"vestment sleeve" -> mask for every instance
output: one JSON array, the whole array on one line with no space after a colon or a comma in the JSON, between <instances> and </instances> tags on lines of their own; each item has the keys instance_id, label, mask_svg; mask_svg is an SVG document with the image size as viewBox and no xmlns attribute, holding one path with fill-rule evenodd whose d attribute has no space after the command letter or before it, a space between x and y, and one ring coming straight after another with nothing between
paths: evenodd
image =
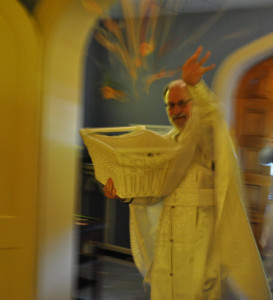
<instances>
[{"instance_id":1,"label":"vestment sleeve","mask_svg":"<svg viewBox=\"0 0 273 300\"><path fill-rule=\"evenodd\" d=\"M188 86L188 90L189 90L194 100L194 105L197 111L198 115L198 121L199 135L197 143L202 150L203 155L207 157L205 159L213 161L214 159L214 150L213 129L215 125L215 119L216 115L219 115L220 109L219 102L213 91L209 89L209 88L202 79L199 83L194 86Z\"/></svg>"},{"instance_id":2,"label":"vestment sleeve","mask_svg":"<svg viewBox=\"0 0 273 300\"><path fill-rule=\"evenodd\" d=\"M218 102L217 98L213 92L213 91L209 89L209 88L203 80L202 80L194 86L190 86L188 85L187 87L191 94L194 100L200 108L204 108L206 114L209 113L217 108L218 108Z\"/></svg>"}]
</instances>

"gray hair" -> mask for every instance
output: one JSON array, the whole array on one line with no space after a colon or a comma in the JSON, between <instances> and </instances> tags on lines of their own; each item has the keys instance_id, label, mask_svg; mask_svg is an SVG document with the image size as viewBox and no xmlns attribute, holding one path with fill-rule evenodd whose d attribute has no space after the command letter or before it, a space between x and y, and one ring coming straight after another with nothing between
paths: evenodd
<instances>
[{"instance_id":1,"label":"gray hair","mask_svg":"<svg viewBox=\"0 0 273 300\"><path fill-rule=\"evenodd\" d=\"M162 96L165 102L165 99L166 95L170 88L177 85L181 85L186 86L186 83L181 79L176 79L178 80L174 80L170 82L164 87L163 91Z\"/></svg>"}]
</instances>

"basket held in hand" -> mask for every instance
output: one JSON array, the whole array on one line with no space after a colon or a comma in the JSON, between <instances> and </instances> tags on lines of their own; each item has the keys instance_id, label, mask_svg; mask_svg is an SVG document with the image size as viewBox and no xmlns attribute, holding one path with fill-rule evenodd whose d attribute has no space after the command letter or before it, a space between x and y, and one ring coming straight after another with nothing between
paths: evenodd
<instances>
[{"instance_id":1,"label":"basket held in hand","mask_svg":"<svg viewBox=\"0 0 273 300\"><path fill-rule=\"evenodd\" d=\"M79 131L87 148L94 166L96 179L104 185L108 178L112 178L114 182L119 197L123 198L155 196L159 197L167 174L172 169L176 155L177 155L179 148L175 142L171 141L156 133L146 129L142 126L131 127L105 128L84 128ZM122 134L111 136L103 134L103 133L116 132L123 132ZM129 133L123 133L130 131Z\"/></svg>"}]
</instances>

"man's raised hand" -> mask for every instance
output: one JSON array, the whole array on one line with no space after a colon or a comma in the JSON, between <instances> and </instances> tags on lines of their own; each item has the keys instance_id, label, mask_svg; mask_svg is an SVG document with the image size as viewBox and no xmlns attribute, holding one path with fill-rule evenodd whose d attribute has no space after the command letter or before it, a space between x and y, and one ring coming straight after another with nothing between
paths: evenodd
<instances>
[{"instance_id":1,"label":"man's raised hand","mask_svg":"<svg viewBox=\"0 0 273 300\"><path fill-rule=\"evenodd\" d=\"M204 47L200 46L199 46L195 53L186 61L182 68L182 78L185 82L187 84L193 86L197 84L202 78L204 73L214 68L216 64L213 64L209 66L203 66L210 56L211 53L208 51L205 55L204 57L199 60L200 55Z\"/></svg>"}]
</instances>

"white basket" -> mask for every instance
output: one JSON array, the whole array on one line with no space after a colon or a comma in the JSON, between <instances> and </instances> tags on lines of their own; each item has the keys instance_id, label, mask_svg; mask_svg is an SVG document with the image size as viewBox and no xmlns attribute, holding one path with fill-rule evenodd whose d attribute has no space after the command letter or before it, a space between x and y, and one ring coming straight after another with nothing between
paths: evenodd
<instances>
[{"instance_id":1,"label":"white basket","mask_svg":"<svg viewBox=\"0 0 273 300\"><path fill-rule=\"evenodd\" d=\"M79 130L93 163L95 172L96 179L105 185L108 178L112 178L118 195L122 198L154 196L159 196L164 184L167 174L173 166L176 155L179 149L176 143L163 137L158 134L146 129L142 126L134 127L100 128L93 129L87 128ZM112 136L99 134L103 132L126 132L131 131L133 132Z\"/></svg>"}]
</instances>

